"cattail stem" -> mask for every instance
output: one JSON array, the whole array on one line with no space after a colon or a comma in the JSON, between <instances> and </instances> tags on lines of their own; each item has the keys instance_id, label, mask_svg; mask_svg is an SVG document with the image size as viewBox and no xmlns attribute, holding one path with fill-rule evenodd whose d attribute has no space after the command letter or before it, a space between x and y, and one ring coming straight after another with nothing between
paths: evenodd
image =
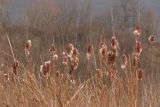
<instances>
[{"instance_id":1,"label":"cattail stem","mask_svg":"<svg viewBox=\"0 0 160 107\"><path fill-rule=\"evenodd\" d=\"M141 11L140 0L138 0L138 26L140 23Z\"/></svg>"},{"instance_id":2,"label":"cattail stem","mask_svg":"<svg viewBox=\"0 0 160 107\"><path fill-rule=\"evenodd\" d=\"M6 32L7 39L12 53L13 58L14 62L16 60L15 57L11 43L7 33Z\"/></svg>"},{"instance_id":3,"label":"cattail stem","mask_svg":"<svg viewBox=\"0 0 160 107\"><path fill-rule=\"evenodd\" d=\"M91 41L92 31L92 16L90 19L90 32L89 41L91 45Z\"/></svg>"},{"instance_id":4,"label":"cattail stem","mask_svg":"<svg viewBox=\"0 0 160 107\"><path fill-rule=\"evenodd\" d=\"M114 36L115 34L115 28L114 23L115 25L114 21L113 10L113 8L110 9L111 18L112 20L111 19L112 26L112 30Z\"/></svg>"}]
</instances>

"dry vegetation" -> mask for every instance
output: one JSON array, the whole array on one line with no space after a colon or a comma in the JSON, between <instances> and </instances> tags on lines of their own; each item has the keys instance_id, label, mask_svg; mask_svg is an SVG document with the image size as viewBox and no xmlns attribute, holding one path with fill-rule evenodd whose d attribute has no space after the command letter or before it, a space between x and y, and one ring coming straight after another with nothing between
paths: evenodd
<instances>
[{"instance_id":1,"label":"dry vegetation","mask_svg":"<svg viewBox=\"0 0 160 107\"><path fill-rule=\"evenodd\" d=\"M1 20L0 53L0 101L0 107L160 107L160 87L159 83L160 77L159 71L160 49L160 45L156 37L151 33L155 34L158 32L155 24L154 15L150 16L151 12L144 9L140 20L139 11L136 11L136 2L132 7L132 11L128 6L126 0L121 0L122 7L118 7L118 2L115 3L112 9L107 9L107 13L103 13L100 15L91 17L90 6L89 2L80 10L73 1L69 3L70 5L59 4L56 9L52 8L51 1L47 0L42 7L40 4L36 7L27 8L28 6L24 9L26 13L25 21L21 23L12 24L8 17L5 13L1 13L5 18ZM118 16L120 12L125 13L121 16ZM134 15L128 16L131 11ZM135 0L129 0L129 4ZM81 15L77 14L81 11Z\"/></svg>"}]
</instances>

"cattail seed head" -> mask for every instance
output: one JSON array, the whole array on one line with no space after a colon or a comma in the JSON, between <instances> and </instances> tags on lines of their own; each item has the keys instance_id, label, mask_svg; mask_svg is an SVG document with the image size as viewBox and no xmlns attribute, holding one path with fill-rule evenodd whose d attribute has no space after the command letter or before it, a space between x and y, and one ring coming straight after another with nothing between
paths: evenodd
<instances>
[{"instance_id":1,"label":"cattail seed head","mask_svg":"<svg viewBox=\"0 0 160 107\"><path fill-rule=\"evenodd\" d=\"M124 69L126 68L127 64L127 58L125 54L123 53L122 57L122 61L121 68Z\"/></svg>"},{"instance_id":2,"label":"cattail seed head","mask_svg":"<svg viewBox=\"0 0 160 107\"><path fill-rule=\"evenodd\" d=\"M72 57L78 57L79 55L79 53L77 49L75 48L74 47Z\"/></svg>"},{"instance_id":3,"label":"cattail seed head","mask_svg":"<svg viewBox=\"0 0 160 107\"><path fill-rule=\"evenodd\" d=\"M13 72L16 76L17 74L17 70L19 66L19 63L16 59L13 64Z\"/></svg>"},{"instance_id":4,"label":"cattail seed head","mask_svg":"<svg viewBox=\"0 0 160 107\"><path fill-rule=\"evenodd\" d=\"M108 59L107 60L108 64L111 65L115 65L116 63L116 56L112 51L108 51L107 56Z\"/></svg>"},{"instance_id":5,"label":"cattail seed head","mask_svg":"<svg viewBox=\"0 0 160 107\"><path fill-rule=\"evenodd\" d=\"M137 76L138 80L142 80L143 76L143 70L142 69L138 69L137 72Z\"/></svg>"},{"instance_id":6,"label":"cattail seed head","mask_svg":"<svg viewBox=\"0 0 160 107\"><path fill-rule=\"evenodd\" d=\"M139 38L141 34L141 27L139 26L137 26L135 31L133 32L134 36L135 34L136 40L139 40Z\"/></svg>"},{"instance_id":7,"label":"cattail seed head","mask_svg":"<svg viewBox=\"0 0 160 107\"><path fill-rule=\"evenodd\" d=\"M71 68L72 70L76 70L78 68L79 58L77 57L75 57L71 59Z\"/></svg>"},{"instance_id":8,"label":"cattail seed head","mask_svg":"<svg viewBox=\"0 0 160 107\"><path fill-rule=\"evenodd\" d=\"M156 41L155 37L153 36L155 35L151 35L148 39L149 43L152 43Z\"/></svg>"},{"instance_id":9,"label":"cattail seed head","mask_svg":"<svg viewBox=\"0 0 160 107\"><path fill-rule=\"evenodd\" d=\"M79 58L79 54L77 49L75 48L74 48L72 57L70 58L71 62L71 68L72 66L74 71L75 70L78 68Z\"/></svg>"},{"instance_id":10,"label":"cattail seed head","mask_svg":"<svg viewBox=\"0 0 160 107\"><path fill-rule=\"evenodd\" d=\"M64 66L65 64L65 67L68 63L68 58L65 52L62 53L63 57L61 58L63 58L63 62L62 62Z\"/></svg>"},{"instance_id":11,"label":"cattail seed head","mask_svg":"<svg viewBox=\"0 0 160 107\"><path fill-rule=\"evenodd\" d=\"M44 76L50 75L49 74L50 70L50 66L51 62L50 61L46 61L43 65L40 66L40 71L43 75Z\"/></svg>"},{"instance_id":12,"label":"cattail seed head","mask_svg":"<svg viewBox=\"0 0 160 107\"><path fill-rule=\"evenodd\" d=\"M106 57L107 51L107 45L103 43L102 42L99 50L99 54L102 59L104 59Z\"/></svg>"},{"instance_id":13,"label":"cattail seed head","mask_svg":"<svg viewBox=\"0 0 160 107\"><path fill-rule=\"evenodd\" d=\"M113 49L117 49L118 47L118 42L115 36L113 36L111 40L111 45Z\"/></svg>"},{"instance_id":14,"label":"cattail seed head","mask_svg":"<svg viewBox=\"0 0 160 107\"><path fill-rule=\"evenodd\" d=\"M31 50L32 46L31 40L27 40L25 43L24 48L26 54L29 55Z\"/></svg>"},{"instance_id":15,"label":"cattail seed head","mask_svg":"<svg viewBox=\"0 0 160 107\"><path fill-rule=\"evenodd\" d=\"M56 51L55 45L53 44L52 44L49 50L49 52L53 53L54 52Z\"/></svg>"},{"instance_id":16,"label":"cattail seed head","mask_svg":"<svg viewBox=\"0 0 160 107\"><path fill-rule=\"evenodd\" d=\"M53 60L56 61L58 60L58 55L56 54L53 55Z\"/></svg>"},{"instance_id":17,"label":"cattail seed head","mask_svg":"<svg viewBox=\"0 0 160 107\"><path fill-rule=\"evenodd\" d=\"M87 50L87 54L86 55L88 60L90 60L93 52L93 45L88 45Z\"/></svg>"},{"instance_id":18,"label":"cattail seed head","mask_svg":"<svg viewBox=\"0 0 160 107\"><path fill-rule=\"evenodd\" d=\"M141 32L141 28L139 24L136 28L136 29L140 34Z\"/></svg>"},{"instance_id":19,"label":"cattail seed head","mask_svg":"<svg viewBox=\"0 0 160 107\"><path fill-rule=\"evenodd\" d=\"M136 41L135 48L134 49L135 55L139 57L142 52L142 48L141 43L140 41Z\"/></svg>"},{"instance_id":20,"label":"cattail seed head","mask_svg":"<svg viewBox=\"0 0 160 107\"><path fill-rule=\"evenodd\" d=\"M131 58L131 62L132 66L136 67L135 66L137 65L138 61L138 57L133 53L132 52Z\"/></svg>"},{"instance_id":21,"label":"cattail seed head","mask_svg":"<svg viewBox=\"0 0 160 107\"><path fill-rule=\"evenodd\" d=\"M93 45L88 45L87 52L87 53L92 54L93 50Z\"/></svg>"},{"instance_id":22,"label":"cattail seed head","mask_svg":"<svg viewBox=\"0 0 160 107\"><path fill-rule=\"evenodd\" d=\"M74 48L73 44L69 43L68 45L67 43L66 50L69 58L70 56L71 58Z\"/></svg>"},{"instance_id":23,"label":"cattail seed head","mask_svg":"<svg viewBox=\"0 0 160 107\"><path fill-rule=\"evenodd\" d=\"M116 58L118 55L118 50L113 48L112 51Z\"/></svg>"}]
</instances>

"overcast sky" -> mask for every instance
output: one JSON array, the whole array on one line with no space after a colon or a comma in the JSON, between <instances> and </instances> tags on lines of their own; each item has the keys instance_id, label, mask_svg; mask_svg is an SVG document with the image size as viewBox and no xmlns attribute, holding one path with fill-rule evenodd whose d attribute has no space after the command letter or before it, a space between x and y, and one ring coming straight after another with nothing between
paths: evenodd
<instances>
[{"instance_id":1,"label":"overcast sky","mask_svg":"<svg viewBox=\"0 0 160 107\"><path fill-rule=\"evenodd\" d=\"M160 10L160 0L140 0L142 4L142 5L146 5L150 7L151 8L157 9ZM99 8L104 6L109 2L113 0L91 0L94 5L95 8ZM16 0L16 3L19 4L23 3L25 1L30 1L28 0ZM85 0L76 0L79 1L87 1ZM57 1L62 1L60 0L54 0Z\"/></svg>"},{"instance_id":2,"label":"overcast sky","mask_svg":"<svg viewBox=\"0 0 160 107\"><path fill-rule=\"evenodd\" d=\"M113 1L111 0L90 0L92 4L91 3L93 11L96 13L100 12L108 6L109 6L109 4ZM160 17L160 0L140 0L142 6L147 6L147 8L154 10ZM33 0L15 0L16 2L12 5L13 7L11 8L13 16L14 17L18 17L20 15L19 12L16 12L20 10L19 6L20 7L23 7L24 4L29 1L35 1ZM79 3L80 1L79 5L83 5L83 3L84 3L88 0L77 0ZM67 0L55 0L56 1L63 1L67 2ZM76 0L72 0L74 1ZM68 0L69 1L71 0Z\"/></svg>"},{"instance_id":3,"label":"overcast sky","mask_svg":"<svg viewBox=\"0 0 160 107\"><path fill-rule=\"evenodd\" d=\"M154 9L157 13L158 11L160 15L160 0L140 0L141 4L143 5L147 5L148 7ZM105 6L108 6L106 5L110 3L109 2L113 1L111 0L91 0L92 4L92 6L95 8L93 9L100 10ZM16 0L16 3L15 4L19 6L20 5L27 1L30 1L28 0ZM78 1L82 1L82 2L87 0L76 0ZM57 1L63 1L61 0L54 0ZM66 1L68 0L64 0Z\"/></svg>"}]
</instances>

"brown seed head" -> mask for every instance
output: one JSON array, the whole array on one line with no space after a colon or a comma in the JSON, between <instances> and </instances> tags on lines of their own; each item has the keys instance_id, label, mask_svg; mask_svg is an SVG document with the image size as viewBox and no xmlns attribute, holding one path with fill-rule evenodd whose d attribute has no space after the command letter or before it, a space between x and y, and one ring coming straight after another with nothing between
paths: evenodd
<instances>
[{"instance_id":1,"label":"brown seed head","mask_svg":"<svg viewBox=\"0 0 160 107\"><path fill-rule=\"evenodd\" d=\"M24 48L27 55L31 54L30 53L30 49L31 51L32 45L31 40L27 40L25 43Z\"/></svg>"},{"instance_id":2,"label":"brown seed head","mask_svg":"<svg viewBox=\"0 0 160 107\"><path fill-rule=\"evenodd\" d=\"M107 61L109 65L115 65L116 63L116 56L112 51L108 51L107 56L108 57Z\"/></svg>"},{"instance_id":3,"label":"brown seed head","mask_svg":"<svg viewBox=\"0 0 160 107\"><path fill-rule=\"evenodd\" d=\"M137 76L138 80L142 80L143 76L143 70L142 69L138 69L137 72Z\"/></svg>"},{"instance_id":4,"label":"brown seed head","mask_svg":"<svg viewBox=\"0 0 160 107\"><path fill-rule=\"evenodd\" d=\"M13 64L13 72L16 76L17 74L17 70L19 66L19 63L16 59Z\"/></svg>"},{"instance_id":5,"label":"brown seed head","mask_svg":"<svg viewBox=\"0 0 160 107\"><path fill-rule=\"evenodd\" d=\"M154 36L155 35L151 35L148 39L149 43L157 42L156 41L156 40Z\"/></svg>"},{"instance_id":6,"label":"brown seed head","mask_svg":"<svg viewBox=\"0 0 160 107\"><path fill-rule=\"evenodd\" d=\"M77 57L75 57L71 59L71 66L72 70L76 70L78 67L79 62L79 58Z\"/></svg>"},{"instance_id":7,"label":"brown seed head","mask_svg":"<svg viewBox=\"0 0 160 107\"><path fill-rule=\"evenodd\" d=\"M103 43L102 42L99 50L100 57L103 59L106 57L107 51L107 45Z\"/></svg>"},{"instance_id":8,"label":"brown seed head","mask_svg":"<svg viewBox=\"0 0 160 107\"><path fill-rule=\"evenodd\" d=\"M118 50L113 48L112 51L113 53L117 58L118 54Z\"/></svg>"},{"instance_id":9,"label":"brown seed head","mask_svg":"<svg viewBox=\"0 0 160 107\"><path fill-rule=\"evenodd\" d=\"M55 46L56 45L52 44L49 50L49 52L55 52L56 50Z\"/></svg>"},{"instance_id":10,"label":"brown seed head","mask_svg":"<svg viewBox=\"0 0 160 107\"><path fill-rule=\"evenodd\" d=\"M68 58L66 54L65 53L64 51L63 54L63 62L62 63L66 66L68 63Z\"/></svg>"},{"instance_id":11,"label":"brown seed head","mask_svg":"<svg viewBox=\"0 0 160 107\"><path fill-rule=\"evenodd\" d=\"M117 49L118 47L118 42L115 36L113 36L111 40L111 45L113 49Z\"/></svg>"},{"instance_id":12,"label":"brown seed head","mask_svg":"<svg viewBox=\"0 0 160 107\"><path fill-rule=\"evenodd\" d=\"M88 45L87 49L87 53L90 54L92 54L93 50L93 45Z\"/></svg>"},{"instance_id":13,"label":"brown seed head","mask_svg":"<svg viewBox=\"0 0 160 107\"><path fill-rule=\"evenodd\" d=\"M50 61L46 61L42 66L41 64L40 71L44 76L47 76L49 74L50 70Z\"/></svg>"},{"instance_id":14,"label":"brown seed head","mask_svg":"<svg viewBox=\"0 0 160 107\"><path fill-rule=\"evenodd\" d=\"M124 69L126 68L127 64L127 58L125 54L123 53L122 57L122 61L121 68Z\"/></svg>"},{"instance_id":15,"label":"brown seed head","mask_svg":"<svg viewBox=\"0 0 160 107\"><path fill-rule=\"evenodd\" d=\"M56 61L58 60L58 55L56 54L53 55L53 60Z\"/></svg>"},{"instance_id":16,"label":"brown seed head","mask_svg":"<svg viewBox=\"0 0 160 107\"><path fill-rule=\"evenodd\" d=\"M73 52L74 48L73 44L69 43L70 44L67 44L66 48L67 54L71 56Z\"/></svg>"},{"instance_id":17,"label":"brown seed head","mask_svg":"<svg viewBox=\"0 0 160 107\"><path fill-rule=\"evenodd\" d=\"M133 67L137 66L138 61L138 57L133 53L131 56L131 62L132 66L135 66Z\"/></svg>"},{"instance_id":18,"label":"brown seed head","mask_svg":"<svg viewBox=\"0 0 160 107\"><path fill-rule=\"evenodd\" d=\"M134 51L136 56L137 54L138 58L142 52L142 48L141 43L140 41L136 41L135 47Z\"/></svg>"},{"instance_id":19,"label":"brown seed head","mask_svg":"<svg viewBox=\"0 0 160 107\"><path fill-rule=\"evenodd\" d=\"M75 48L74 47L72 57L78 57L79 55L79 53L77 49Z\"/></svg>"},{"instance_id":20,"label":"brown seed head","mask_svg":"<svg viewBox=\"0 0 160 107\"><path fill-rule=\"evenodd\" d=\"M139 26L137 26L135 31L133 32L134 36L135 34L136 40L139 40L139 38L141 34L141 27Z\"/></svg>"},{"instance_id":21,"label":"brown seed head","mask_svg":"<svg viewBox=\"0 0 160 107\"><path fill-rule=\"evenodd\" d=\"M90 60L93 52L93 45L88 45L87 50L87 54L86 55L88 60Z\"/></svg>"}]
</instances>

